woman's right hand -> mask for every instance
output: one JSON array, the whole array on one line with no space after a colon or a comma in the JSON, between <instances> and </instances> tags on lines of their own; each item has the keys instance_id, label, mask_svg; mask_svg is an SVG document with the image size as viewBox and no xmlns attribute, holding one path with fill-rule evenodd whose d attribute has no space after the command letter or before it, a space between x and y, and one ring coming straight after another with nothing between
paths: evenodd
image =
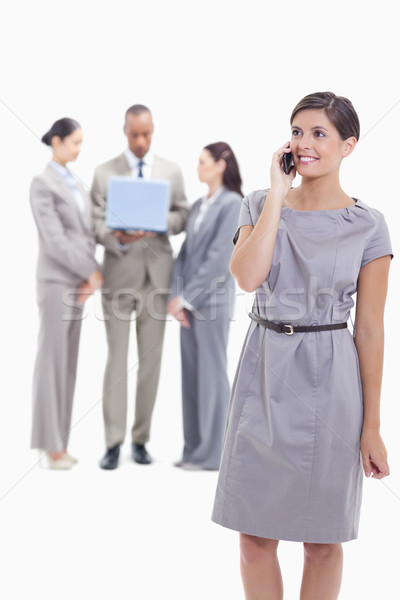
<instances>
[{"instance_id":1,"label":"woman's right hand","mask_svg":"<svg viewBox=\"0 0 400 600\"><path fill-rule=\"evenodd\" d=\"M88 280L83 282L78 289L78 295L77 302L82 305L92 294L102 286L103 282L103 278L101 273L96 269L90 276Z\"/></svg>"},{"instance_id":2,"label":"woman's right hand","mask_svg":"<svg viewBox=\"0 0 400 600\"><path fill-rule=\"evenodd\" d=\"M180 297L174 297L168 302L167 309L167 313L172 315L180 324L182 326L188 329L190 328L190 324L184 306Z\"/></svg>"},{"instance_id":3,"label":"woman's right hand","mask_svg":"<svg viewBox=\"0 0 400 600\"><path fill-rule=\"evenodd\" d=\"M89 285L88 281L84 281L78 288L78 292L77 303L80 304L84 304L87 300L93 293L93 288Z\"/></svg>"},{"instance_id":4,"label":"woman's right hand","mask_svg":"<svg viewBox=\"0 0 400 600\"><path fill-rule=\"evenodd\" d=\"M102 286L103 282L103 278L101 272L97 270L95 270L90 276L88 280L88 285L92 288L93 292L97 290Z\"/></svg>"},{"instance_id":5,"label":"woman's right hand","mask_svg":"<svg viewBox=\"0 0 400 600\"><path fill-rule=\"evenodd\" d=\"M286 197L288 192L292 186L292 183L296 175L296 169L293 167L288 175L284 174L283 163L283 154L291 151L289 141L284 146L280 147L273 155L270 171L271 190L282 195L282 200Z\"/></svg>"}]
</instances>

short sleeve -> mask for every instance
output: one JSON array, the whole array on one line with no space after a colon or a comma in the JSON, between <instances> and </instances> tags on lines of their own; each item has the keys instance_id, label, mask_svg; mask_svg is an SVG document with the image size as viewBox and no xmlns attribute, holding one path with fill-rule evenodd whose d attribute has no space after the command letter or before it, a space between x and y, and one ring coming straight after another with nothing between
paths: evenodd
<instances>
[{"instance_id":1,"label":"short sleeve","mask_svg":"<svg viewBox=\"0 0 400 600\"><path fill-rule=\"evenodd\" d=\"M374 232L368 240L365 246L362 258L361 268L373 260L384 256L389 255L393 258L393 254L389 232L384 216L381 214L378 224Z\"/></svg>"},{"instance_id":2,"label":"short sleeve","mask_svg":"<svg viewBox=\"0 0 400 600\"><path fill-rule=\"evenodd\" d=\"M254 224L251 216L249 203L249 199L247 196L242 199L241 209L239 214L238 227L233 239L233 243L236 244L239 236L240 228L245 225L249 225L254 226Z\"/></svg>"}]
</instances>

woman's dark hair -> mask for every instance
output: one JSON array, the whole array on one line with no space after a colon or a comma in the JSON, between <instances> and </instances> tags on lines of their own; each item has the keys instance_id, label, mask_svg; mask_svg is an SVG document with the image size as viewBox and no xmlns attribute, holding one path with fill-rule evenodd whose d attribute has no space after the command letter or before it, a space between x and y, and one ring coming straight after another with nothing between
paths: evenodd
<instances>
[{"instance_id":1,"label":"woman's dark hair","mask_svg":"<svg viewBox=\"0 0 400 600\"><path fill-rule=\"evenodd\" d=\"M353 136L358 140L360 136L360 125L358 116L350 100L341 96L337 96L331 92L317 92L305 96L296 106L291 114L290 123L292 124L295 116L299 111L310 109L320 109L324 110L328 118L335 127L343 140Z\"/></svg>"},{"instance_id":2,"label":"woman's dark hair","mask_svg":"<svg viewBox=\"0 0 400 600\"><path fill-rule=\"evenodd\" d=\"M223 174L223 184L229 189L236 192L242 196L243 196L242 189L241 191L242 181L238 164L235 156L229 144L222 142L217 142L205 146L204 149L210 152L216 162L222 158L226 163L226 168Z\"/></svg>"},{"instance_id":3,"label":"woman's dark hair","mask_svg":"<svg viewBox=\"0 0 400 600\"><path fill-rule=\"evenodd\" d=\"M59 136L62 140L73 132L81 127L79 123L73 119L67 118L62 118L54 123L47 133L44 134L41 140L45 145L51 146L51 141L54 136Z\"/></svg>"}]
</instances>

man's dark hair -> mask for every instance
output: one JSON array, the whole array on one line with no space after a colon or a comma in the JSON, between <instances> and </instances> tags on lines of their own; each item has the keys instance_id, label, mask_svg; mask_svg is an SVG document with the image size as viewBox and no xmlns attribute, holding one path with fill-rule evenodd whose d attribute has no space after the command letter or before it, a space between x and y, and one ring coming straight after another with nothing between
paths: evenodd
<instances>
[{"instance_id":1,"label":"man's dark hair","mask_svg":"<svg viewBox=\"0 0 400 600\"><path fill-rule=\"evenodd\" d=\"M150 112L149 108L144 105L140 104L136 104L128 108L125 114L125 122L128 114L138 115L142 114L146 112L150 114L151 116L151 110Z\"/></svg>"}]
</instances>

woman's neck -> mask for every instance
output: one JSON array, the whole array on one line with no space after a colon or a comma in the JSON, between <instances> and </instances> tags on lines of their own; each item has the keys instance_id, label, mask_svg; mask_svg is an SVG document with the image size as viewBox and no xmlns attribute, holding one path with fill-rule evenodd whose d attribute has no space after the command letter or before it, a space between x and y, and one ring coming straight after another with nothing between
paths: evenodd
<instances>
[{"instance_id":1,"label":"woman's neck","mask_svg":"<svg viewBox=\"0 0 400 600\"><path fill-rule=\"evenodd\" d=\"M53 154L52 159L55 162L59 164L65 168L66 168L66 162L62 161L57 155Z\"/></svg>"},{"instance_id":2,"label":"woman's neck","mask_svg":"<svg viewBox=\"0 0 400 600\"><path fill-rule=\"evenodd\" d=\"M208 197L211 197L222 185L223 187L223 182L222 178L220 179L213 181L215 182L210 182L208 185L209 188Z\"/></svg>"},{"instance_id":3,"label":"woman's neck","mask_svg":"<svg viewBox=\"0 0 400 600\"><path fill-rule=\"evenodd\" d=\"M341 208L349 205L351 198L345 193L341 187L338 176L332 173L332 177L328 175L317 179L303 177L300 186L292 190L289 195L291 196L291 203L295 203L298 210L328 210L334 208Z\"/></svg>"}]
</instances>

